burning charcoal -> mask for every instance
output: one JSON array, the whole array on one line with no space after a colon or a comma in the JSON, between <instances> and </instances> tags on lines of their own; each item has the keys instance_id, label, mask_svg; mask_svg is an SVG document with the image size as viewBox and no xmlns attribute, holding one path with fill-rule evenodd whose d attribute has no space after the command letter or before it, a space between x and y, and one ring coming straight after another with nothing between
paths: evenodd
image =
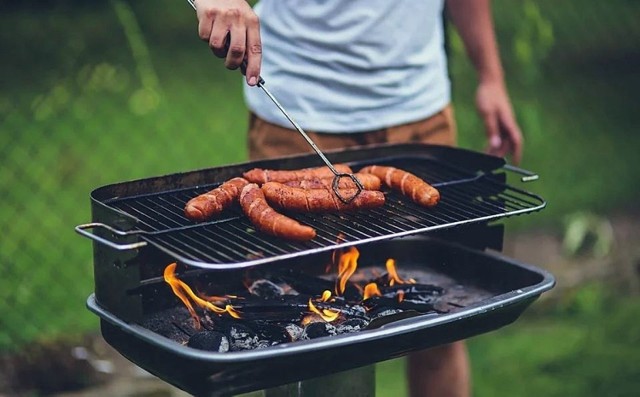
<instances>
[{"instance_id":1,"label":"burning charcoal","mask_svg":"<svg viewBox=\"0 0 640 397\"><path fill-rule=\"evenodd\" d=\"M328 280L310 275L293 269L289 269L280 275L280 278L300 293L316 296L321 295L325 290L334 291L335 287L335 281ZM347 281L346 289L343 295L346 300L351 301L360 301L362 298L361 293L353 283Z\"/></svg>"},{"instance_id":2,"label":"burning charcoal","mask_svg":"<svg viewBox=\"0 0 640 397\"><path fill-rule=\"evenodd\" d=\"M203 350L219 352L225 352L229 351L229 341L226 336L221 333L213 331L203 331L195 334L190 337L187 345L190 347Z\"/></svg>"},{"instance_id":3,"label":"burning charcoal","mask_svg":"<svg viewBox=\"0 0 640 397\"><path fill-rule=\"evenodd\" d=\"M363 329L368 325L368 321L364 319L358 318L354 318L343 322L336 327L337 334L357 332Z\"/></svg>"},{"instance_id":4,"label":"burning charcoal","mask_svg":"<svg viewBox=\"0 0 640 397\"><path fill-rule=\"evenodd\" d=\"M375 296L368 299L363 302L363 305L369 309L373 309L392 308L404 310L414 310L423 313L434 311L440 311L435 309L436 302L435 298L430 296L426 297L420 296L419 299L412 299L416 297L407 297L406 294L401 302L396 298L391 298L382 296Z\"/></svg>"},{"instance_id":5,"label":"burning charcoal","mask_svg":"<svg viewBox=\"0 0 640 397\"><path fill-rule=\"evenodd\" d=\"M289 336L291 341L296 341L302 338L303 332L304 334L304 329L301 327L295 324L288 324L285 326L285 330Z\"/></svg>"},{"instance_id":6,"label":"burning charcoal","mask_svg":"<svg viewBox=\"0 0 640 397\"><path fill-rule=\"evenodd\" d=\"M325 336L332 336L337 334L336 327L329 323L325 322L312 322L306 326L300 339L313 339Z\"/></svg>"},{"instance_id":7,"label":"burning charcoal","mask_svg":"<svg viewBox=\"0 0 640 397\"><path fill-rule=\"evenodd\" d=\"M284 291L281 287L271 281L264 279L254 281L248 289L251 294L258 297L266 299L270 299L284 295Z\"/></svg>"},{"instance_id":8,"label":"burning charcoal","mask_svg":"<svg viewBox=\"0 0 640 397\"><path fill-rule=\"evenodd\" d=\"M238 323L230 326L228 332L230 344L230 351L249 350L257 348L259 344L259 339L256 333L248 327L244 325Z\"/></svg>"}]
</instances>

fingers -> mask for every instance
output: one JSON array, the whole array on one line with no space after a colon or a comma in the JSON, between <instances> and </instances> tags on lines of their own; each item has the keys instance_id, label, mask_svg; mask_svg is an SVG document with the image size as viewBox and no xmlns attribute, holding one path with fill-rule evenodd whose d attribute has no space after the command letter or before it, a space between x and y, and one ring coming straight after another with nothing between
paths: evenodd
<instances>
[{"instance_id":1,"label":"fingers","mask_svg":"<svg viewBox=\"0 0 640 397\"><path fill-rule=\"evenodd\" d=\"M500 152L503 145L502 139L500 134L499 123L496 113L491 111L483 111L481 114L483 120L488 141L488 146L486 150L489 154L497 156L501 156Z\"/></svg>"},{"instance_id":2,"label":"fingers","mask_svg":"<svg viewBox=\"0 0 640 397\"><path fill-rule=\"evenodd\" d=\"M243 0L228 0L224 2L213 0L201 0L197 2L198 28L198 33L201 39L208 42L212 51L217 57L225 59L225 66L229 69L236 69L242 65L243 61L247 61L246 74L247 82L251 85L255 85L260 74L261 56L261 43L258 18L249 5Z\"/></svg>"},{"instance_id":3,"label":"fingers","mask_svg":"<svg viewBox=\"0 0 640 397\"><path fill-rule=\"evenodd\" d=\"M506 114L502 114L501 119L501 133L503 136L505 141L509 143L506 151L511 154L512 158L511 159L514 164L518 165L522 159L523 139L521 131L512 112L507 112Z\"/></svg>"},{"instance_id":4,"label":"fingers","mask_svg":"<svg viewBox=\"0 0 640 397\"><path fill-rule=\"evenodd\" d=\"M259 22L257 17L247 19L247 45L248 45L246 57L247 61L246 75L247 83L252 86L256 85L258 78L260 75L260 69L262 57L262 51Z\"/></svg>"}]
</instances>

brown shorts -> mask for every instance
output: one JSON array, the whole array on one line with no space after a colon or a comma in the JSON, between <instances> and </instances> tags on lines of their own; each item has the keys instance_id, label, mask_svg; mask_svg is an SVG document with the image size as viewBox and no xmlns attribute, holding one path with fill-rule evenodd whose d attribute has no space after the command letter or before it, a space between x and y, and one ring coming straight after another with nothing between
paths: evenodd
<instances>
[{"instance_id":1,"label":"brown shorts","mask_svg":"<svg viewBox=\"0 0 640 397\"><path fill-rule=\"evenodd\" d=\"M305 131L321 150L328 150L356 146L380 143L397 143L416 142L454 146L456 142L456 127L452 107L449 105L440 112L424 120L373 131L358 133L326 133L310 131ZM292 129L284 128L266 121L251 113L249 123L248 142L250 159L254 160L308 152L313 150L310 146L298 132Z\"/></svg>"}]
</instances>

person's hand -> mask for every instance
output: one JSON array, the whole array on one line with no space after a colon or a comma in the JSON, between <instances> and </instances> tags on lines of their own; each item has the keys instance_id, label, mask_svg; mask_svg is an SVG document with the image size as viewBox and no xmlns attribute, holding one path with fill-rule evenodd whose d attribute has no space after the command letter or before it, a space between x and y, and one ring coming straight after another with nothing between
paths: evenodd
<instances>
[{"instance_id":1,"label":"person's hand","mask_svg":"<svg viewBox=\"0 0 640 397\"><path fill-rule=\"evenodd\" d=\"M520 161L522 156L523 140L522 134L514 115L506 88L503 83L485 82L479 84L476 95L476 104L478 111L483 119L488 140L487 153L497 156L503 157L509 154L513 163L517 165Z\"/></svg>"},{"instance_id":2,"label":"person's hand","mask_svg":"<svg viewBox=\"0 0 640 397\"><path fill-rule=\"evenodd\" d=\"M225 58L225 66L230 69L237 69L246 59L246 79L248 84L252 86L256 85L260 74L262 48L260 36L259 21L251 6L244 0L195 0L198 22L198 32L201 39L207 42L215 55L221 58Z\"/></svg>"}]
</instances>

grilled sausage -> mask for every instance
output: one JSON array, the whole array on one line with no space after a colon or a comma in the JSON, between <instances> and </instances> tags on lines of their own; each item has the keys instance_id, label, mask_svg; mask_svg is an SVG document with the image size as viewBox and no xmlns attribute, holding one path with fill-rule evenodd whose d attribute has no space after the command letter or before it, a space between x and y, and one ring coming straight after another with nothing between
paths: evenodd
<instances>
[{"instance_id":1,"label":"grilled sausage","mask_svg":"<svg viewBox=\"0 0 640 397\"><path fill-rule=\"evenodd\" d=\"M302 180L290 181L285 183L287 186L296 187L304 189L311 189L332 188L334 179L334 177L329 177L327 178L318 178L306 180ZM379 190L381 186L381 182L379 178L372 174L366 174L358 173L354 175L366 190ZM350 177L343 177L339 179L338 189L343 189L347 188L354 189L358 187Z\"/></svg>"},{"instance_id":2,"label":"grilled sausage","mask_svg":"<svg viewBox=\"0 0 640 397\"><path fill-rule=\"evenodd\" d=\"M398 190L404 195L410 198L415 202L426 207L431 207L436 205L440 199L440 194L438 190L430 185L426 182L415 175L403 170L397 168L384 166L372 165L362 169L359 173L370 173L379 177L385 185L393 189Z\"/></svg>"},{"instance_id":3,"label":"grilled sausage","mask_svg":"<svg viewBox=\"0 0 640 397\"><path fill-rule=\"evenodd\" d=\"M240 203L244 213L259 231L275 236L293 240L305 241L313 239L316 235L315 230L275 211L267 202L263 192L257 184L248 184L242 190L240 194Z\"/></svg>"},{"instance_id":4,"label":"grilled sausage","mask_svg":"<svg viewBox=\"0 0 640 397\"><path fill-rule=\"evenodd\" d=\"M318 167L295 170L278 170L262 169L256 168L246 172L243 175L245 179L252 183L261 184L272 181L283 183L296 180L307 180L316 178L331 177L335 176L327 166ZM344 164L335 164L334 167L339 173L353 173L350 167Z\"/></svg>"},{"instance_id":5,"label":"grilled sausage","mask_svg":"<svg viewBox=\"0 0 640 397\"><path fill-rule=\"evenodd\" d=\"M348 204L343 203L330 188L316 189L307 190L299 188L287 186L277 182L269 182L262 185L262 189L267 200L271 205L283 209L301 212L315 212L344 211L360 209L376 208L384 205L385 200L383 192L378 191L373 191L363 190ZM340 194L344 197L352 197L357 194L357 189L340 189Z\"/></svg>"},{"instance_id":6,"label":"grilled sausage","mask_svg":"<svg viewBox=\"0 0 640 397\"><path fill-rule=\"evenodd\" d=\"M237 177L225 182L218 187L208 192L189 200L185 206L184 212L186 217L192 220L199 221L203 221L221 213L225 209L229 207L238 197L243 187L247 185L248 181L243 178Z\"/></svg>"}]
</instances>

